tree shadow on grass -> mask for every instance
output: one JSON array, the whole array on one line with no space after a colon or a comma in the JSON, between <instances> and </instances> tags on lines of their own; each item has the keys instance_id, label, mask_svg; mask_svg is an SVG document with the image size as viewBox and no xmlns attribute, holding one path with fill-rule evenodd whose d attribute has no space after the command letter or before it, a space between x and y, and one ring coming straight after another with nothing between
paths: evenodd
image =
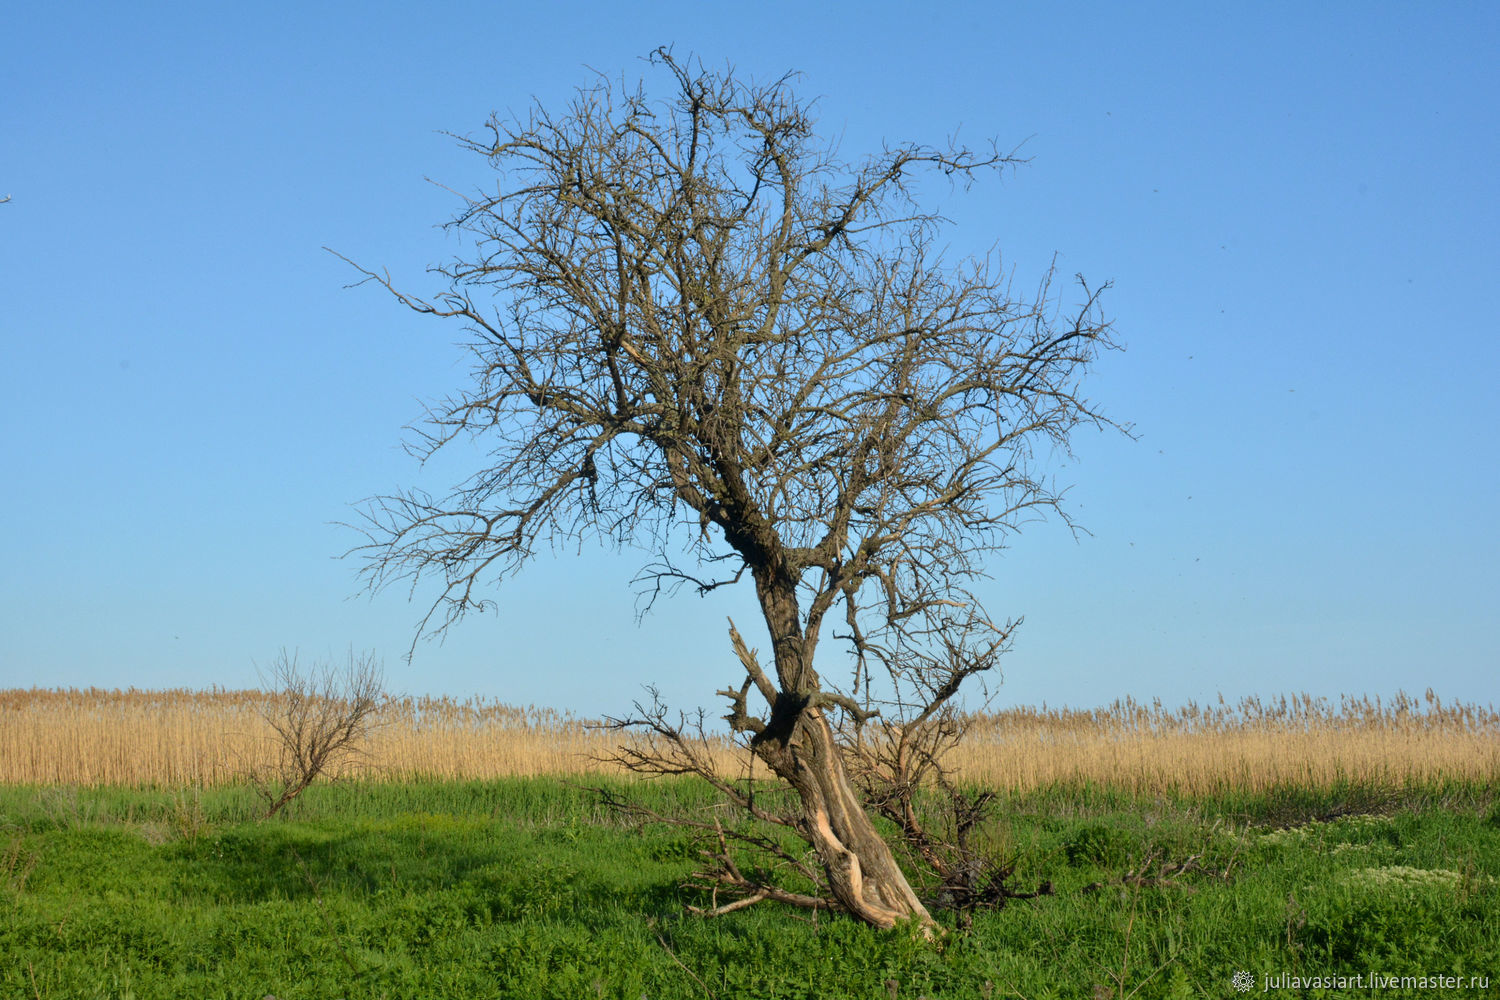
<instances>
[{"instance_id":1,"label":"tree shadow on grass","mask_svg":"<svg viewBox=\"0 0 1500 1000\"><path fill-rule=\"evenodd\" d=\"M628 909L642 917L680 914L688 897L680 885L687 871L683 860L626 834L622 845L620 831L591 831L571 842L542 831L508 831L502 836L487 837L409 829L374 828L333 832L309 825L266 823L229 829L195 843L182 842L163 848L175 859L177 892L188 897L203 897L222 904L251 904L268 901L342 898L375 903L376 899L455 893L465 896L469 908L491 920L564 918L587 920L590 914Z\"/></svg>"}]
</instances>

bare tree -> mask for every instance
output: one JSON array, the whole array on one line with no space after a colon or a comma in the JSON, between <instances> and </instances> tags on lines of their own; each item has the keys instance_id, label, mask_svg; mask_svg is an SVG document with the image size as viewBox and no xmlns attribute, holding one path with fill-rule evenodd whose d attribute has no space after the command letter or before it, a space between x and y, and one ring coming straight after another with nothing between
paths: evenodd
<instances>
[{"instance_id":1,"label":"bare tree","mask_svg":"<svg viewBox=\"0 0 1500 1000\"><path fill-rule=\"evenodd\" d=\"M275 733L275 764L251 770L252 783L267 805L266 818L272 817L309 787L315 780L361 754L383 700L383 673L372 652L356 655L351 649L346 666L338 669L330 662L305 670L299 666L297 655L281 651L263 681L270 690L260 712Z\"/></svg>"},{"instance_id":2,"label":"bare tree","mask_svg":"<svg viewBox=\"0 0 1500 1000\"><path fill-rule=\"evenodd\" d=\"M809 106L795 99L790 75L763 86L658 52L651 58L671 88L665 101L602 77L556 115L537 105L525 118L491 117L486 133L458 140L499 172L495 190L472 196L450 224L474 249L438 270L448 289L431 301L398 291L387 274L359 270L417 312L459 320L473 336L474 384L432 408L413 448L425 457L460 437L489 446L488 464L442 499L415 490L369 501L362 554L370 587L435 578L441 588L418 632L437 632L490 603L482 588L518 570L541 544L588 538L649 545L658 556L639 576L645 604L686 584L703 594L749 576L772 641L766 666L731 629L744 681L727 687L730 726L796 795L797 808L772 814L712 768L689 734L658 708L631 720L649 739L621 757L637 771L702 774L748 811L793 828L808 844L827 891L802 897L746 877L735 888L741 900L768 898L844 910L876 926L932 921L870 817L846 763L850 741L869 718L931 719L999 659L1015 623L994 623L967 587L982 572L981 557L1033 515L1058 510L1061 494L1038 467L1080 426L1110 423L1079 391L1079 379L1111 337L1095 289L1079 279L1076 304L1064 309L1049 270L1032 296L1017 298L997 258L948 262L935 244L945 220L918 205L916 179L925 173L960 185L1017 161L995 150L900 144L848 164L816 136ZM848 683L834 684L814 664L825 632L853 651Z\"/></svg>"}]
</instances>

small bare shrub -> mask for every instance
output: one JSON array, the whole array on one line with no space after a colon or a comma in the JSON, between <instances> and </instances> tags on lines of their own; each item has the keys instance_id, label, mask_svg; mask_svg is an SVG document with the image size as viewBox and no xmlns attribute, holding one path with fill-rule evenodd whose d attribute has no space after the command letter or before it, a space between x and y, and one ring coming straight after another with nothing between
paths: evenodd
<instances>
[{"instance_id":1,"label":"small bare shrub","mask_svg":"<svg viewBox=\"0 0 1500 1000\"><path fill-rule=\"evenodd\" d=\"M272 817L309 787L320 775L334 771L363 754L365 744L384 701L383 672L373 653L349 654L347 665L339 669L327 662L303 671L295 655L282 650L262 681L271 690L260 712L275 734L276 764L251 769L251 781L267 805L266 818Z\"/></svg>"}]
</instances>

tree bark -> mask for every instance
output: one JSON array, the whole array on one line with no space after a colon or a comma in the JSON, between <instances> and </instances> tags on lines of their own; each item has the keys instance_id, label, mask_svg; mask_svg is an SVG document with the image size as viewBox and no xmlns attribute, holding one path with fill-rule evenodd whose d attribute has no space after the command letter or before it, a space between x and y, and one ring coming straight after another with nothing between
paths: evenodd
<instances>
[{"instance_id":1,"label":"tree bark","mask_svg":"<svg viewBox=\"0 0 1500 1000\"><path fill-rule=\"evenodd\" d=\"M889 929L902 920L915 919L925 932L936 923L911 888L886 841L879 834L848 779L834 735L820 708L803 707L790 739L782 744L773 735L758 742L756 753L799 793L803 809L804 836L813 846L828 879L831 895L851 914L876 927Z\"/></svg>"},{"instance_id":2,"label":"tree bark","mask_svg":"<svg viewBox=\"0 0 1500 1000\"><path fill-rule=\"evenodd\" d=\"M803 634L794 583L764 569L754 575L762 609L773 638L779 687L771 707L769 724L751 740L754 752L798 793L803 808L799 832L814 847L834 897L848 912L874 926L886 929L913 918L927 934L936 923L910 886L887 842L881 837L846 773L842 752L822 707L816 703L820 683L811 661L817 637Z\"/></svg>"}]
</instances>

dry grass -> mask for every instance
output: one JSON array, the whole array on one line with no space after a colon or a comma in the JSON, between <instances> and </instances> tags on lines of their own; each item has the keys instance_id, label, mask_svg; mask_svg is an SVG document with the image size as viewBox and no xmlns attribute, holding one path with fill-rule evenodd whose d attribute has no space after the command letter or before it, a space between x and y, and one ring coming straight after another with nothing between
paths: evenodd
<instances>
[{"instance_id":1,"label":"dry grass","mask_svg":"<svg viewBox=\"0 0 1500 1000\"><path fill-rule=\"evenodd\" d=\"M278 738L260 711L269 696L258 691L31 690L0 691L0 783L209 785L242 780L252 767L275 757ZM365 751L345 766L344 777L352 770L401 777L483 778L504 775L566 774L604 769L590 758L609 750L615 741L572 716L549 709L517 708L481 698L463 700L408 697L390 700L382 706Z\"/></svg>"},{"instance_id":2,"label":"dry grass","mask_svg":"<svg viewBox=\"0 0 1500 1000\"><path fill-rule=\"evenodd\" d=\"M1017 709L972 718L971 738L949 761L964 778L1022 791L1059 783L1087 783L1141 792L1213 793L1229 789L1258 790L1282 784L1321 787L1345 781L1399 785L1447 780L1492 781L1500 776L1500 713L1489 707L1444 704L1430 692L1424 701L1402 695L1388 702L1346 698L1337 706L1307 697L1172 709L1126 701L1096 711ZM13 690L0 692L0 783L207 785L238 781L274 747L273 734L257 710L266 695L250 691L116 691L90 690ZM352 766L390 777L482 778L614 770L591 759L612 750L618 738L553 709L517 708L482 699L404 698L388 702L363 760ZM726 771L736 772L734 749L722 746Z\"/></svg>"},{"instance_id":3,"label":"dry grass","mask_svg":"<svg viewBox=\"0 0 1500 1000\"><path fill-rule=\"evenodd\" d=\"M1422 700L1401 693L1391 700L1346 697L1337 705L1305 695L1202 706L1192 703L1178 710L1126 700L1095 711L1015 709L973 719L969 738L949 761L964 776L989 784L1023 790L1059 783L1088 783L1147 793L1213 794L1229 790L1260 791L1277 786L1325 788L1345 782L1396 787L1453 780L1485 782L1500 778L1500 712L1489 706L1444 704L1430 689Z\"/></svg>"}]
</instances>

